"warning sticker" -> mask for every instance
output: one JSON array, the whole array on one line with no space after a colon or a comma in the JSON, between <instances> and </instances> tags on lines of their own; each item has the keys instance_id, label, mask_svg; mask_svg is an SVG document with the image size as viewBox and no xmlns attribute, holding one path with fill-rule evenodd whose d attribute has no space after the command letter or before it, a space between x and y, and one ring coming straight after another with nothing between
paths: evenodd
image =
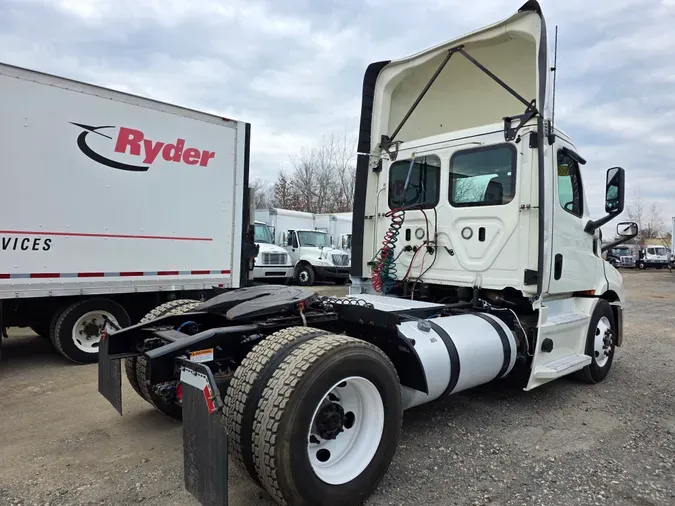
<instances>
[{"instance_id":1,"label":"warning sticker","mask_svg":"<svg viewBox=\"0 0 675 506\"><path fill-rule=\"evenodd\" d=\"M211 349L198 350L190 353L190 361L200 363L209 362L214 360L214 348L209 348Z\"/></svg>"}]
</instances>

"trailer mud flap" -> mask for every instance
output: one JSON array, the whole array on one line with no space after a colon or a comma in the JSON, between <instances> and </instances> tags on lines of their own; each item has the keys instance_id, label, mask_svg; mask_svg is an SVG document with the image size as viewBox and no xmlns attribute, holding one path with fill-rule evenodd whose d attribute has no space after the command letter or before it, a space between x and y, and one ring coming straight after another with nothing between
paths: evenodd
<instances>
[{"instance_id":1,"label":"trailer mud flap","mask_svg":"<svg viewBox=\"0 0 675 506\"><path fill-rule=\"evenodd\" d=\"M98 390L101 395L108 400L115 409L122 415L121 369L120 360L109 358L109 336L105 333L100 341L99 346L98 369Z\"/></svg>"},{"instance_id":2,"label":"trailer mud flap","mask_svg":"<svg viewBox=\"0 0 675 506\"><path fill-rule=\"evenodd\" d=\"M181 369L183 445L184 457L184 481L186 490L192 494L202 506L228 506L228 463L227 432L220 413L223 406L220 394L211 371L207 366L184 359L180 359Z\"/></svg>"}]
</instances>

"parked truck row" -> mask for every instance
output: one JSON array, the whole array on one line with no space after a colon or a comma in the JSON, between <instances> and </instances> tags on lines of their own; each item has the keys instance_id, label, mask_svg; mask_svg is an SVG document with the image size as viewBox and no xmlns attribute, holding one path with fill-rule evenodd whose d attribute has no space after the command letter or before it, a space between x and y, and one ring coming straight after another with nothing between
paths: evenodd
<instances>
[{"instance_id":1,"label":"parked truck row","mask_svg":"<svg viewBox=\"0 0 675 506\"><path fill-rule=\"evenodd\" d=\"M346 284L349 279L351 251L351 234L352 224L351 213L316 214L312 213L274 208L255 210L256 227L262 228L266 226L275 246L286 253L285 264L288 268L286 275L291 275L291 279L301 286L311 286L317 281L332 281L339 284ZM269 269L263 262L261 269ZM282 270L274 270L276 274ZM271 277L266 272L265 277Z\"/></svg>"}]
</instances>

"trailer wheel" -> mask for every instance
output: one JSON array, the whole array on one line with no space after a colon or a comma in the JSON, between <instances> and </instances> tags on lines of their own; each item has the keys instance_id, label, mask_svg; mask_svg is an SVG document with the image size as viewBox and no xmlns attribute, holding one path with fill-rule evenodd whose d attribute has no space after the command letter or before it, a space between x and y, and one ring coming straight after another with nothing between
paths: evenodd
<instances>
[{"instance_id":1,"label":"trailer wheel","mask_svg":"<svg viewBox=\"0 0 675 506\"><path fill-rule=\"evenodd\" d=\"M321 335L327 335L327 331L309 327L291 327L276 332L265 338L252 349L236 369L224 399L224 422L228 432L229 452L237 463L256 483L262 485L255 470L252 449L252 436L253 424L260 397L270 378L289 351L299 344Z\"/></svg>"},{"instance_id":2,"label":"trailer wheel","mask_svg":"<svg viewBox=\"0 0 675 506\"><path fill-rule=\"evenodd\" d=\"M199 302L191 299L178 299L163 303L146 314L138 323L145 323L163 316L166 316L174 310L188 304ZM131 357L133 358L124 359L124 364L126 376L131 386L136 393L147 401L152 402L145 398L140 388L137 373L137 367L138 357Z\"/></svg>"},{"instance_id":3,"label":"trailer wheel","mask_svg":"<svg viewBox=\"0 0 675 506\"><path fill-rule=\"evenodd\" d=\"M161 397L155 394L147 376L147 361L143 355L136 357L136 376L141 396L144 399L159 411L165 415L178 421L182 420L182 407L176 403L164 401ZM163 316L186 313L190 311L202 303L199 300L192 302L188 302L165 312L160 315L149 319L151 320Z\"/></svg>"},{"instance_id":4,"label":"trailer wheel","mask_svg":"<svg viewBox=\"0 0 675 506\"><path fill-rule=\"evenodd\" d=\"M50 336L53 344L58 351L72 362L80 364L97 362L98 358L98 345L105 326L104 315L119 326L125 327L130 325L130 319L124 308L112 300L100 298L80 300L69 305L57 316Z\"/></svg>"},{"instance_id":5,"label":"trailer wheel","mask_svg":"<svg viewBox=\"0 0 675 506\"><path fill-rule=\"evenodd\" d=\"M394 366L382 351L369 343L346 336L327 335L317 337L293 349L276 369L264 392L256 414L253 438L256 470L266 490L281 504L316 504L318 499L325 506L360 504L371 494L385 474L394 456L400 435L402 416L402 406L399 380Z\"/></svg>"},{"instance_id":6,"label":"trailer wheel","mask_svg":"<svg viewBox=\"0 0 675 506\"><path fill-rule=\"evenodd\" d=\"M589 326L586 345L586 354L592 357L592 362L582 370L578 372L576 376L584 382L593 384L598 383L604 380L608 374L612 366L616 344L616 328L614 315L609 302L603 299L599 299L592 316Z\"/></svg>"},{"instance_id":7,"label":"trailer wheel","mask_svg":"<svg viewBox=\"0 0 675 506\"><path fill-rule=\"evenodd\" d=\"M297 269L295 275L296 282L301 286L310 286L314 285L315 279L315 274L314 270L311 265L307 264L301 264Z\"/></svg>"}]
</instances>

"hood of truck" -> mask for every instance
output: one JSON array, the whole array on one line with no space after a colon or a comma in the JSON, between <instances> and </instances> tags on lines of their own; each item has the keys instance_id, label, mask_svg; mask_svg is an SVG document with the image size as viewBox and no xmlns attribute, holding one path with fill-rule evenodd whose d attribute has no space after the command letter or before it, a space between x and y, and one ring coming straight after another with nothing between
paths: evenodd
<instances>
[{"instance_id":1,"label":"hood of truck","mask_svg":"<svg viewBox=\"0 0 675 506\"><path fill-rule=\"evenodd\" d=\"M279 246L273 244L265 243L256 243L259 247L259 252L258 257L264 253L276 253L287 254L287 251L283 248Z\"/></svg>"},{"instance_id":2,"label":"hood of truck","mask_svg":"<svg viewBox=\"0 0 675 506\"><path fill-rule=\"evenodd\" d=\"M540 6L536 1L529 1L513 15L501 21L410 56L396 60L371 64L366 73L364 84L364 98L366 93L367 81L371 81L372 97L369 139L365 139L367 115L362 110L362 125L359 152L380 156L382 136L390 137L408 114L408 118L392 140L403 142L440 135L485 125L502 124L505 117L522 115L528 107L496 82L460 52L452 52L460 47L470 56L504 82L528 102L532 101L541 114L547 117L547 78L549 66L547 54L546 29ZM411 113L410 110L450 52L454 53Z\"/></svg>"}]
</instances>

